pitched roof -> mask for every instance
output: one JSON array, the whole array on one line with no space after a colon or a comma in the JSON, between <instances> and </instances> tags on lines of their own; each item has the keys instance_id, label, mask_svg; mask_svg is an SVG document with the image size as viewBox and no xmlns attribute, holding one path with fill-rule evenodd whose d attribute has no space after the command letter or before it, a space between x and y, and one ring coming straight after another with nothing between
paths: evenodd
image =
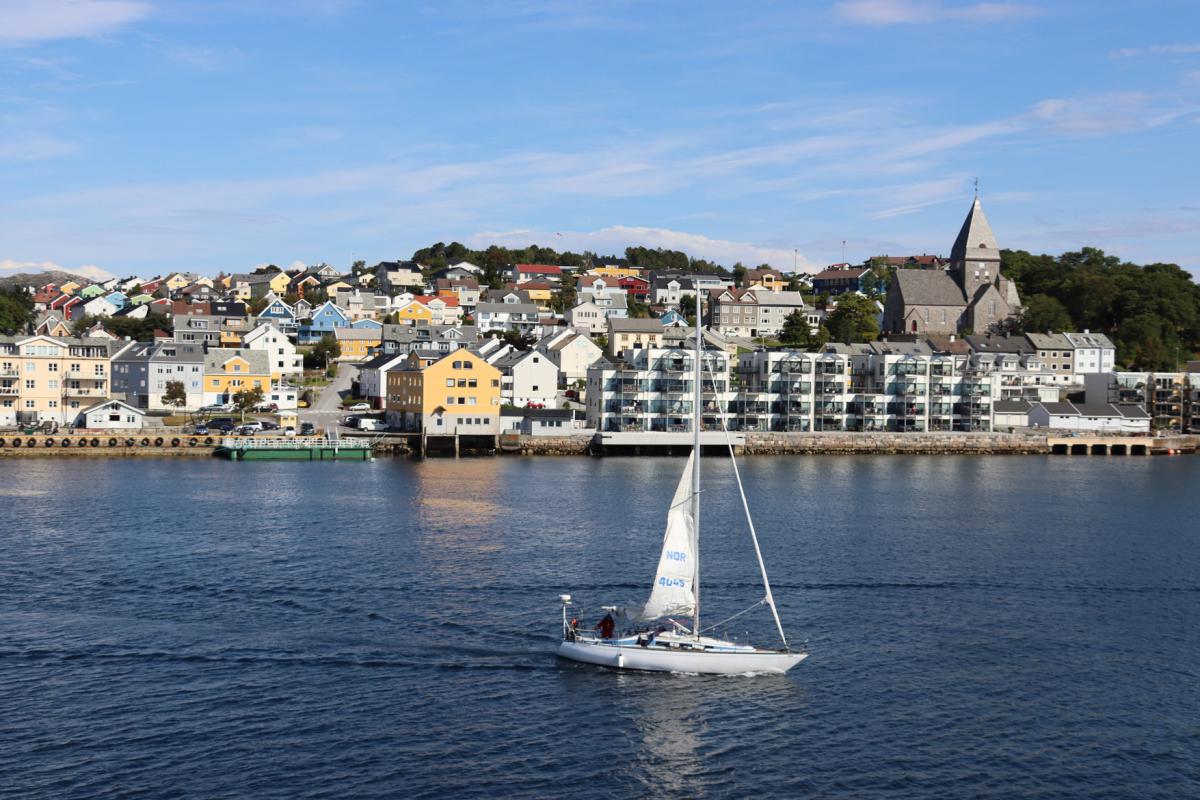
<instances>
[{"instance_id":1,"label":"pitched roof","mask_svg":"<svg viewBox=\"0 0 1200 800\"><path fill-rule=\"evenodd\" d=\"M517 273L541 274L548 275L561 275L563 269L559 266L553 265L529 264L516 264L514 270Z\"/></svg>"},{"instance_id":2,"label":"pitched roof","mask_svg":"<svg viewBox=\"0 0 1200 800\"><path fill-rule=\"evenodd\" d=\"M1033 346L1038 349L1060 349L1071 350L1074 346L1071 342L1064 334L1058 333L1027 333L1026 337Z\"/></svg>"},{"instance_id":3,"label":"pitched roof","mask_svg":"<svg viewBox=\"0 0 1200 800\"><path fill-rule=\"evenodd\" d=\"M983 211L978 196L976 196L951 251L950 258L953 263L969 260L988 260L999 261L1000 257L999 249L995 236Z\"/></svg>"},{"instance_id":4,"label":"pitched roof","mask_svg":"<svg viewBox=\"0 0 1200 800\"><path fill-rule=\"evenodd\" d=\"M940 269L927 270L919 269L898 269L895 274L894 287L907 306L917 305L966 306L966 299L960 287L948 273Z\"/></svg>"},{"instance_id":5,"label":"pitched roof","mask_svg":"<svg viewBox=\"0 0 1200 800\"><path fill-rule=\"evenodd\" d=\"M662 334L664 330L663 322L659 319L643 318L630 318L608 317L609 329L615 333L653 333Z\"/></svg>"},{"instance_id":6,"label":"pitched roof","mask_svg":"<svg viewBox=\"0 0 1200 800\"><path fill-rule=\"evenodd\" d=\"M812 280L857 279L870 270L864 267L862 268L850 268L846 269L828 268L812 276Z\"/></svg>"}]
</instances>

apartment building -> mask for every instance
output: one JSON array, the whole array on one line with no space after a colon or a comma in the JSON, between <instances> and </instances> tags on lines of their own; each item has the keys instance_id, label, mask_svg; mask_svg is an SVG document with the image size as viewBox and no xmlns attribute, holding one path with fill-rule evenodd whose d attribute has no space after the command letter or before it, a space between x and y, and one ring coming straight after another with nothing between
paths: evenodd
<instances>
[{"instance_id":1,"label":"apartment building","mask_svg":"<svg viewBox=\"0 0 1200 800\"><path fill-rule=\"evenodd\" d=\"M129 341L98 338L34 336L0 336L0 425L36 424L53 422L63 425L72 424L81 411L110 396L111 360L133 344Z\"/></svg>"},{"instance_id":2,"label":"apartment building","mask_svg":"<svg viewBox=\"0 0 1200 800\"><path fill-rule=\"evenodd\" d=\"M390 427L404 431L426 433L430 435L499 435L501 373L481 356L465 349L447 354L410 353L404 367L386 372L386 418Z\"/></svg>"}]
</instances>

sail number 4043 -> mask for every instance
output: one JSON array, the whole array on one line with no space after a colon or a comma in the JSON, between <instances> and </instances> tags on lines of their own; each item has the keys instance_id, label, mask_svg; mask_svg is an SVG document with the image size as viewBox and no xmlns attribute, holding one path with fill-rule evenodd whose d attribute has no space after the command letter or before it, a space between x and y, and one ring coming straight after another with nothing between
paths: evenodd
<instances>
[{"instance_id":1,"label":"sail number 4043","mask_svg":"<svg viewBox=\"0 0 1200 800\"><path fill-rule=\"evenodd\" d=\"M666 559L679 562L687 561L687 554L682 551L671 551L669 550L664 553Z\"/></svg>"}]
</instances>

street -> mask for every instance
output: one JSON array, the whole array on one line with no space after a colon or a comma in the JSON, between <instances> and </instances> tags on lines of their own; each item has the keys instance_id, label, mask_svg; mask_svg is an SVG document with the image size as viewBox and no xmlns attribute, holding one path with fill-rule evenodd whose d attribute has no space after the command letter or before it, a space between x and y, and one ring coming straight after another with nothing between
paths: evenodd
<instances>
[{"instance_id":1,"label":"street","mask_svg":"<svg viewBox=\"0 0 1200 800\"><path fill-rule=\"evenodd\" d=\"M338 425L345 412L341 408L342 398L350 392L352 382L357 377L358 369L357 365L346 363L339 363L336 377L328 386L315 388L315 400L310 408L299 410L300 422L311 422L317 429L334 430L342 432L352 430Z\"/></svg>"}]
</instances>

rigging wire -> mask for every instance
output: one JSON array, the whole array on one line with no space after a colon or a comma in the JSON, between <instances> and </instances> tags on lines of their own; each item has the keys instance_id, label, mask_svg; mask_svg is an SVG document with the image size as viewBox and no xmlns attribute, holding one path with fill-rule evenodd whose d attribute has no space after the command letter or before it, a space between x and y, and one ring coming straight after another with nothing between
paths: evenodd
<instances>
[{"instance_id":1,"label":"rigging wire","mask_svg":"<svg viewBox=\"0 0 1200 800\"><path fill-rule=\"evenodd\" d=\"M719 410L717 415L726 440L737 485L763 580L765 595L760 603L765 603L769 606L785 650L788 649L788 644L774 600L752 517L741 478L732 440L723 414ZM701 350L697 355L713 382L715 395L717 386L716 376ZM699 425L702 421L702 411L698 408L696 416Z\"/></svg>"}]
</instances>

